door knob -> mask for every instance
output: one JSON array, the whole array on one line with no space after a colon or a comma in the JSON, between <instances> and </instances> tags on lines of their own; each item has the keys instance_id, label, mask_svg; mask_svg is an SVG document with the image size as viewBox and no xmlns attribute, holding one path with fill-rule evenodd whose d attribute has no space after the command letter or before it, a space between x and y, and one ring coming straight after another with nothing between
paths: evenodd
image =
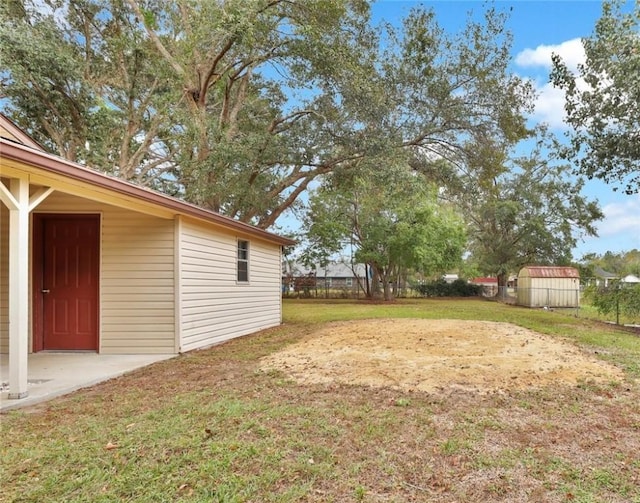
<instances>
[{"instance_id":1,"label":"door knob","mask_svg":"<svg viewBox=\"0 0 640 503\"><path fill-rule=\"evenodd\" d=\"M43 294L46 293L50 293L50 289L42 289L41 291Z\"/></svg>"}]
</instances>

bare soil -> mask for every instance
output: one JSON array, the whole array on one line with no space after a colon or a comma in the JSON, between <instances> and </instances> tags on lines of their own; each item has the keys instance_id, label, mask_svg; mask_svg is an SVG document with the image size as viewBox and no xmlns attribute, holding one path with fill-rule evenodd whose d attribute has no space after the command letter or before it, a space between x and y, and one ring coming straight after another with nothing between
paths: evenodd
<instances>
[{"instance_id":1,"label":"bare soil","mask_svg":"<svg viewBox=\"0 0 640 503\"><path fill-rule=\"evenodd\" d=\"M405 319L369 320L329 323L300 342L262 359L261 370L281 370L300 384L341 383L430 392L457 389L482 393L547 387L553 385L622 381L624 377L621 370L600 360L571 344L509 323L479 321Z\"/></svg>"}]
</instances>

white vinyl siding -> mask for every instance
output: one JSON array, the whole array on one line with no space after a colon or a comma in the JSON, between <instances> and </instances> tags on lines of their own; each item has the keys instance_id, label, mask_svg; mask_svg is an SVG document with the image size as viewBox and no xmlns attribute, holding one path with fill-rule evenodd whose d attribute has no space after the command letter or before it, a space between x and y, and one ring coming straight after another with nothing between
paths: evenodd
<instances>
[{"instance_id":1,"label":"white vinyl siding","mask_svg":"<svg viewBox=\"0 0 640 503\"><path fill-rule=\"evenodd\" d=\"M99 352L117 354L171 353L199 348L281 324L280 245L236 233L218 226L205 224L187 217L180 217L181 224L176 227L176 221L147 215L111 205L96 202L56 191L37 207L34 213L95 213L101 215L99 299ZM8 210L0 204L0 352L8 352ZM249 282L237 282L238 239L249 243ZM175 281L178 276L181 281L178 289ZM182 334L177 342L175 333ZM181 262L174 258L178 252Z\"/></svg>"},{"instance_id":2,"label":"white vinyl siding","mask_svg":"<svg viewBox=\"0 0 640 503\"><path fill-rule=\"evenodd\" d=\"M8 276L9 270L8 266L9 244L9 210L0 202L0 353L9 353L9 336L8 332L9 328L8 317Z\"/></svg>"},{"instance_id":3,"label":"white vinyl siding","mask_svg":"<svg viewBox=\"0 0 640 503\"><path fill-rule=\"evenodd\" d=\"M184 219L181 226L180 247L181 266L180 275L180 316L182 327L179 351L187 351L207 346L280 324L281 320L280 281L280 246L244 236L238 236L228 231L203 224L190 219ZM250 253L249 268L250 283L237 281L237 250L239 239L248 241Z\"/></svg>"},{"instance_id":4,"label":"white vinyl siding","mask_svg":"<svg viewBox=\"0 0 640 503\"><path fill-rule=\"evenodd\" d=\"M91 201L61 193L56 191L38 207L36 212L85 213L101 213L101 247L100 274L99 351L103 353L122 354L175 353L174 292L174 221L151 216L112 206Z\"/></svg>"}]
</instances>

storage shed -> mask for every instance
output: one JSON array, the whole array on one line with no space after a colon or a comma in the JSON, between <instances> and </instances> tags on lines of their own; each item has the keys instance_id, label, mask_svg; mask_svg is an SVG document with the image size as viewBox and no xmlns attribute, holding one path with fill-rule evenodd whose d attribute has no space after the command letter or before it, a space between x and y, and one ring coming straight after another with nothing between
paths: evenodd
<instances>
[{"instance_id":1,"label":"storage shed","mask_svg":"<svg viewBox=\"0 0 640 503\"><path fill-rule=\"evenodd\" d=\"M579 306L580 277L577 269L570 267L544 266L525 266L520 271L518 275L517 304L522 306L533 307L544 307L571 308Z\"/></svg>"}]
</instances>

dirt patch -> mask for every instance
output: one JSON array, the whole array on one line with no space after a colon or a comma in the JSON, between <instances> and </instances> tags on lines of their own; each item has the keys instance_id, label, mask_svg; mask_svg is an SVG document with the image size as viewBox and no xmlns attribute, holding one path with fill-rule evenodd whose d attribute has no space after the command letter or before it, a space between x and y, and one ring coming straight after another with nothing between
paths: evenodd
<instances>
[{"instance_id":1,"label":"dirt patch","mask_svg":"<svg viewBox=\"0 0 640 503\"><path fill-rule=\"evenodd\" d=\"M575 346L512 324L480 321L402 319L382 319L333 323L326 325L306 339L261 360L261 370L275 369L283 371L299 383L329 383L334 382L422 391L436 391L455 388L485 392L510 389L539 388L556 384L575 384L582 381L605 382L623 380L623 374L620 369L589 356Z\"/></svg>"}]
</instances>

